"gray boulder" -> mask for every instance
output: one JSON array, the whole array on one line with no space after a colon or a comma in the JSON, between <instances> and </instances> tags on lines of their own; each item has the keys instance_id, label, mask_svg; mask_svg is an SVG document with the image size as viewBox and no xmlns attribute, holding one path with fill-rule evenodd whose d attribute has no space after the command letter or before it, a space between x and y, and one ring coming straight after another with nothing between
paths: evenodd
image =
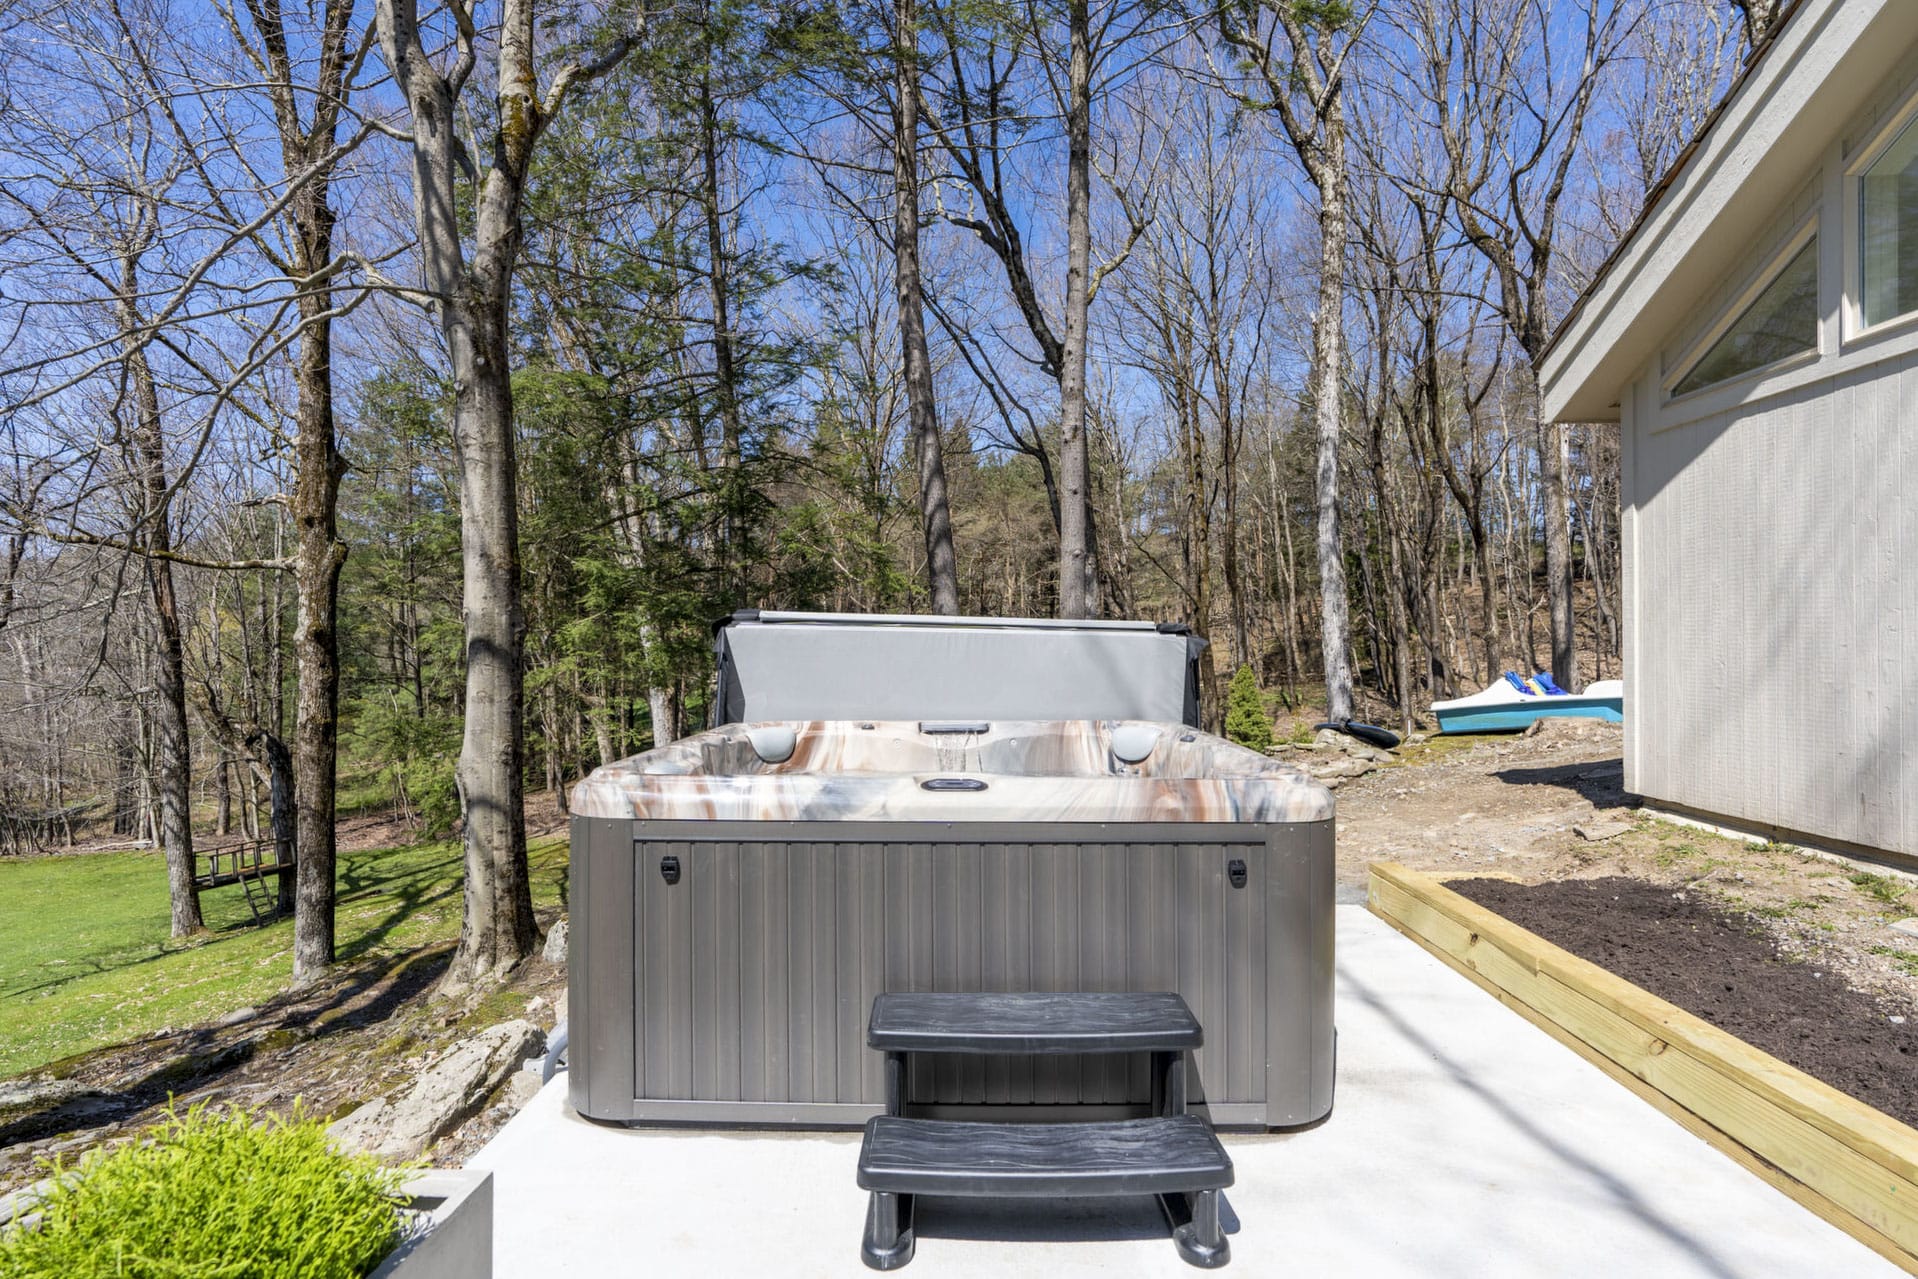
<instances>
[{"instance_id":1,"label":"gray boulder","mask_svg":"<svg viewBox=\"0 0 1918 1279\"><path fill-rule=\"evenodd\" d=\"M1391 763L1394 756L1344 733L1329 729L1322 729L1317 731L1313 740L1313 749L1338 752L1352 758L1376 764Z\"/></svg>"},{"instance_id":2,"label":"gray boulder","mask_svg":"<svg viewBox=\"0 0 1918 1279\"><path fill-rule=\"evenodd\" d=\"M426 1066L408 1090L395 1099L380 1098L365 1104L329 1127L329 1134L342 1146L394 1161L415 1158L477 1111L493 1091L514 1074L522 1062L543 1049L545 1034L530 1021L514 1020L488 1028L447 1051Z\"/></svg>"},{"instance_id":3,"label":"gray boulder","mask_svg":"<svg viewBox=\"0 0 1918 1279\"><path fill-rule=\"evenodd\" d=\"M548 962L557 965L566 964L568 952L568 919L562 916L548 933L541 956Z\"/></svg>"}]
</instances>

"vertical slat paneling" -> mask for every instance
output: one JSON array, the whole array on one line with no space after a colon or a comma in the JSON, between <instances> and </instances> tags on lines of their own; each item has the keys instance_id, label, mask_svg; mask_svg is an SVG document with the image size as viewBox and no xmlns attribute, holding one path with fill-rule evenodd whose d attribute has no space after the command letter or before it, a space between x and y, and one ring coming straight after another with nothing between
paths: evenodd
<instances>
[{"instance_id":1,"label":"vertical slat paneling","mask_svg":"<svg viewBox=\"0 0 1918 1279\"><path fill-rule=\"evenodd\" d=\"M981 944L980 990L1002 992L1019 989L1013 978L1012 935L1017 929L1009 907L1014 897L1008 880L1008 850L1004 844L987 844L976 849L981 885L980 910ZM982 1059L981 1098L988 1103L1004 1104L1010 1099L1010 1064L1006 1058L994 1056Z\"/></svg>"},{"instance_id":2,"label":"vertical slat paneling","mask_svg":"<svg viewBox=\"0 0 1918 1279\"><path fill-rule=\"evenodd\" d=\"M871 998L882 990L1171 989L1185 995L1207 1030L1196 1065L1207 1097L1218 1102L1257 1102L1264 1096L1270 931L1303 923L1302 913L1285 922L1267 917L1267 850L1258 845L1132 842L926 843L640 840L634 860L636 1098L873 1104L883 1092L880 1058L863 1046ZM1144 1062L1113 1058L921 1058L908 1085L917 1102L1008 1104L1094 1102L1137 1105L1151 1090ZM1235 855L1247 859L1252 879L1244 891L1229 888L1224 864ZM681 858L682 882L668 888L657 869L666 854Z\"/></svg>"},{"instance_id":3,"label":"vertical slat paneling","mask_svg":"<svg viewBox=\"0 0 1918 1279\"><path fill-rule=\"evenodd\" d=\"M812 916L817 932L806 947L812 963L811 1057L813 1064L810 1097L824 1102L836 1099L840 1051L838 995L840 988L837 971L837 938L842 927L840 878L843 854L851 851L846 845L815 845L811 881L813 900Z\"/></svg>"},{"instance_id":4,"label":"vertical slat paneling","mask_svg":"<svg viewBox=\"0 0 1918 1279\"><path fill-rule=\"evenodd\" d=\"M709 1096L716 1087L717 1028L730 1012L720 1003L718 987L718 903L723 891L723 845L698 844L682 890L690 899L690 917L683 949L689 957L687 1026L688 1096Z\"/></svg>"},{"instance_id":5,"label":"vertical slat paneling","mask_svg":"<svg viewBox=\"0 0 1918 1279\"><path fill-rule=\"evenodd\" d=\"M739 979L740 1101L767 1101L764 1070L768 1052L766 1029L768 1021L767 900L770 889L767 879L768 847L759 842L741 842L736 846L740 870L738 893L740 902L738 947Z\"/></svg>"},{"instance_id":6,"label":"vertical slat paneling","mask_svg":"<svg viewBox=\"0 0 1918 1279\"><path fill-rule=\"evenodd\" d=\"M790 1100L789 1066L792 1047L790 1017L791 1000L790 979L792 951L789 947L789 860L795 845L786 843L763 843L757 847L761 857L760 878L765 887L764 918L764 963L768 966L764 986L765 1007L763 1025L765 1058L761 1065L761 1096L768 1101Z\"/></svg>"},{"instance_id":7,"label":"vertical slat paneling","mask_svg":"<svg viewBox=\"0 0 1918 1279\"><path fill-rule=\"evenodd\" d=\"M813 1065L812 1057L813 969L810 956L821 937L814 924L811 883L817 846L810 844L789 845L785 860L787 961L786 966L786 1039L788 1047L784 1100L812 1101Z\"/></svg>"},{"instance_id":8,"label":"vertical slat paneling","mask_svg":"<svg viewBox=\"0 0 1918 1279\"><path fill-rule=\"evenodd\" d=\"M1253 1040L1263 1037L1263 1018L1254 1018L1252 997L1254 988L1263 989L1262 953L1254 943L1264 911L1255 909L1263 894L1264 860L1248 856L1248 878L1245 887L1237 890L1228 883L1223 891L1224 927L1222 931L1223 966L1221 986L1227 1037L1213 1063L1220 1071L1221 1097L1234 1100L1245 1096L1252 1082ZM1223 860L1229 853L1218 849L1214 860Z\"/></svg>"},{"instance_id":9,"label":"vertical slat paneling","mask_svg":"<svg viewBox=\"0 0 1918 1279\"><path fill-rule=\"evenodd\" d=\"M859 1090L845 1101L883 1096L883 1063L879 1054L865 1050L864 1030L873 998L885 990L886 952L890 944L885 924L887 905L885 894L885 846L877 844L862 844L856 855L861 866L861 946L858 956L862 985L858 1002L850 1011L850 1023L853 1028L847 1041L857 1045Z\"/></svg>"},{"instance_id":10,"label":"vertical slat paneling","mask_svg":"<svg viewBox=\"0 0 1918 1279\"><path fill-rule=\"evenodd\" d=\"M742 1037L745 1021L741 992L742 950L751 944L742 927L741 850L736 844L712 844L713 907L708 935L696 940L712 969L712 984L715 999L709 1036L711 1047L710 1087L714 1095L736 1100L742 1096Z\"/></svg>"}]
</instances>

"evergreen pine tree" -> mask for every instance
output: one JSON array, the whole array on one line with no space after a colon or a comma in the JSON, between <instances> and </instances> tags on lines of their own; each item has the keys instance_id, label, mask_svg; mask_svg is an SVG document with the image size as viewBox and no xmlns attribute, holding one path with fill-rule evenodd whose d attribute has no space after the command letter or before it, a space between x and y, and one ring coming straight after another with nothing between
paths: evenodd
<instances>
[{"instance_id":1,"label":"evergreen pine tree","mask_svg":"<svg viewBox=\"0 0 1918 1279\"><path fill-rule=\"evenodd\" d=\"M1249 665L1241 665L1229 685L1225 724L1227 738L1251 749L1264 753L1273 743L1272 723L1265 711L1253 671Z\"/></svg>"}]
</instances>

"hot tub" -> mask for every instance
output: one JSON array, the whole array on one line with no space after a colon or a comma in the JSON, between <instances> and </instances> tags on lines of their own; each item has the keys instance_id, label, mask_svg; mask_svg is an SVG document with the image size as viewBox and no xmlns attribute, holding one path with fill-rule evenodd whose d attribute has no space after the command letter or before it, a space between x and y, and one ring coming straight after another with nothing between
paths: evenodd
<instances>
[{"instance_id":1,"label":"hot tub","mask_svg":"<svg viewBox=\"0 0 1918 1279\"><path fill-rule=\"evenodd\" d=\"M872 997L884 991L1178 991L1201 1019L1206 1043L1195 1055L1194 1091L1218 1126L1266 1128L1311 1123L1329 1112L1333 1088L1333 799L1325 789L1284 765L1176 722L1141 720L783 720L728 725L593 772L573 793L569 1096L584 1115L616 1121L855 1127L882 1108L882 1059L863 1042ZM1028 1118L1069 1105L1077 1118L1145 1114L1151 1091L1143 1059L916 1059L907 1102L919 1114Z\"/></svg>"}]
</instances>

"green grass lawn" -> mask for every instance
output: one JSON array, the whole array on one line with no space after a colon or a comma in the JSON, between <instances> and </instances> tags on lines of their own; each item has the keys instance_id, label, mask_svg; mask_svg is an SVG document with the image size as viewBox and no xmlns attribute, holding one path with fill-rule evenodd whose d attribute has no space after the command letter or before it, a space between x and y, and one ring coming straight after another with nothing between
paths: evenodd
<instances>
[{"instance_id":1,"label":"green grass lawn","mask_svg":"<svg viewBox=\"0 0 1918 1279\"><path fill-rule=\"evenodd\" d=\"M165 866L158 853L115 853L0 861L0 1078L19 1074L82 1052L206 1020L263 1001L285 988L291 973L291 920L255 927L238 886L201 894L208 934L176 943L169 940ZM341 961L395 957L457 936L461 912L460 846L455 841L342 854L339 867L338 946ZM560 903L568 851L563 837L534 842L531 853L535 905L543 908Z\"/></svg>"}]
</instances>

